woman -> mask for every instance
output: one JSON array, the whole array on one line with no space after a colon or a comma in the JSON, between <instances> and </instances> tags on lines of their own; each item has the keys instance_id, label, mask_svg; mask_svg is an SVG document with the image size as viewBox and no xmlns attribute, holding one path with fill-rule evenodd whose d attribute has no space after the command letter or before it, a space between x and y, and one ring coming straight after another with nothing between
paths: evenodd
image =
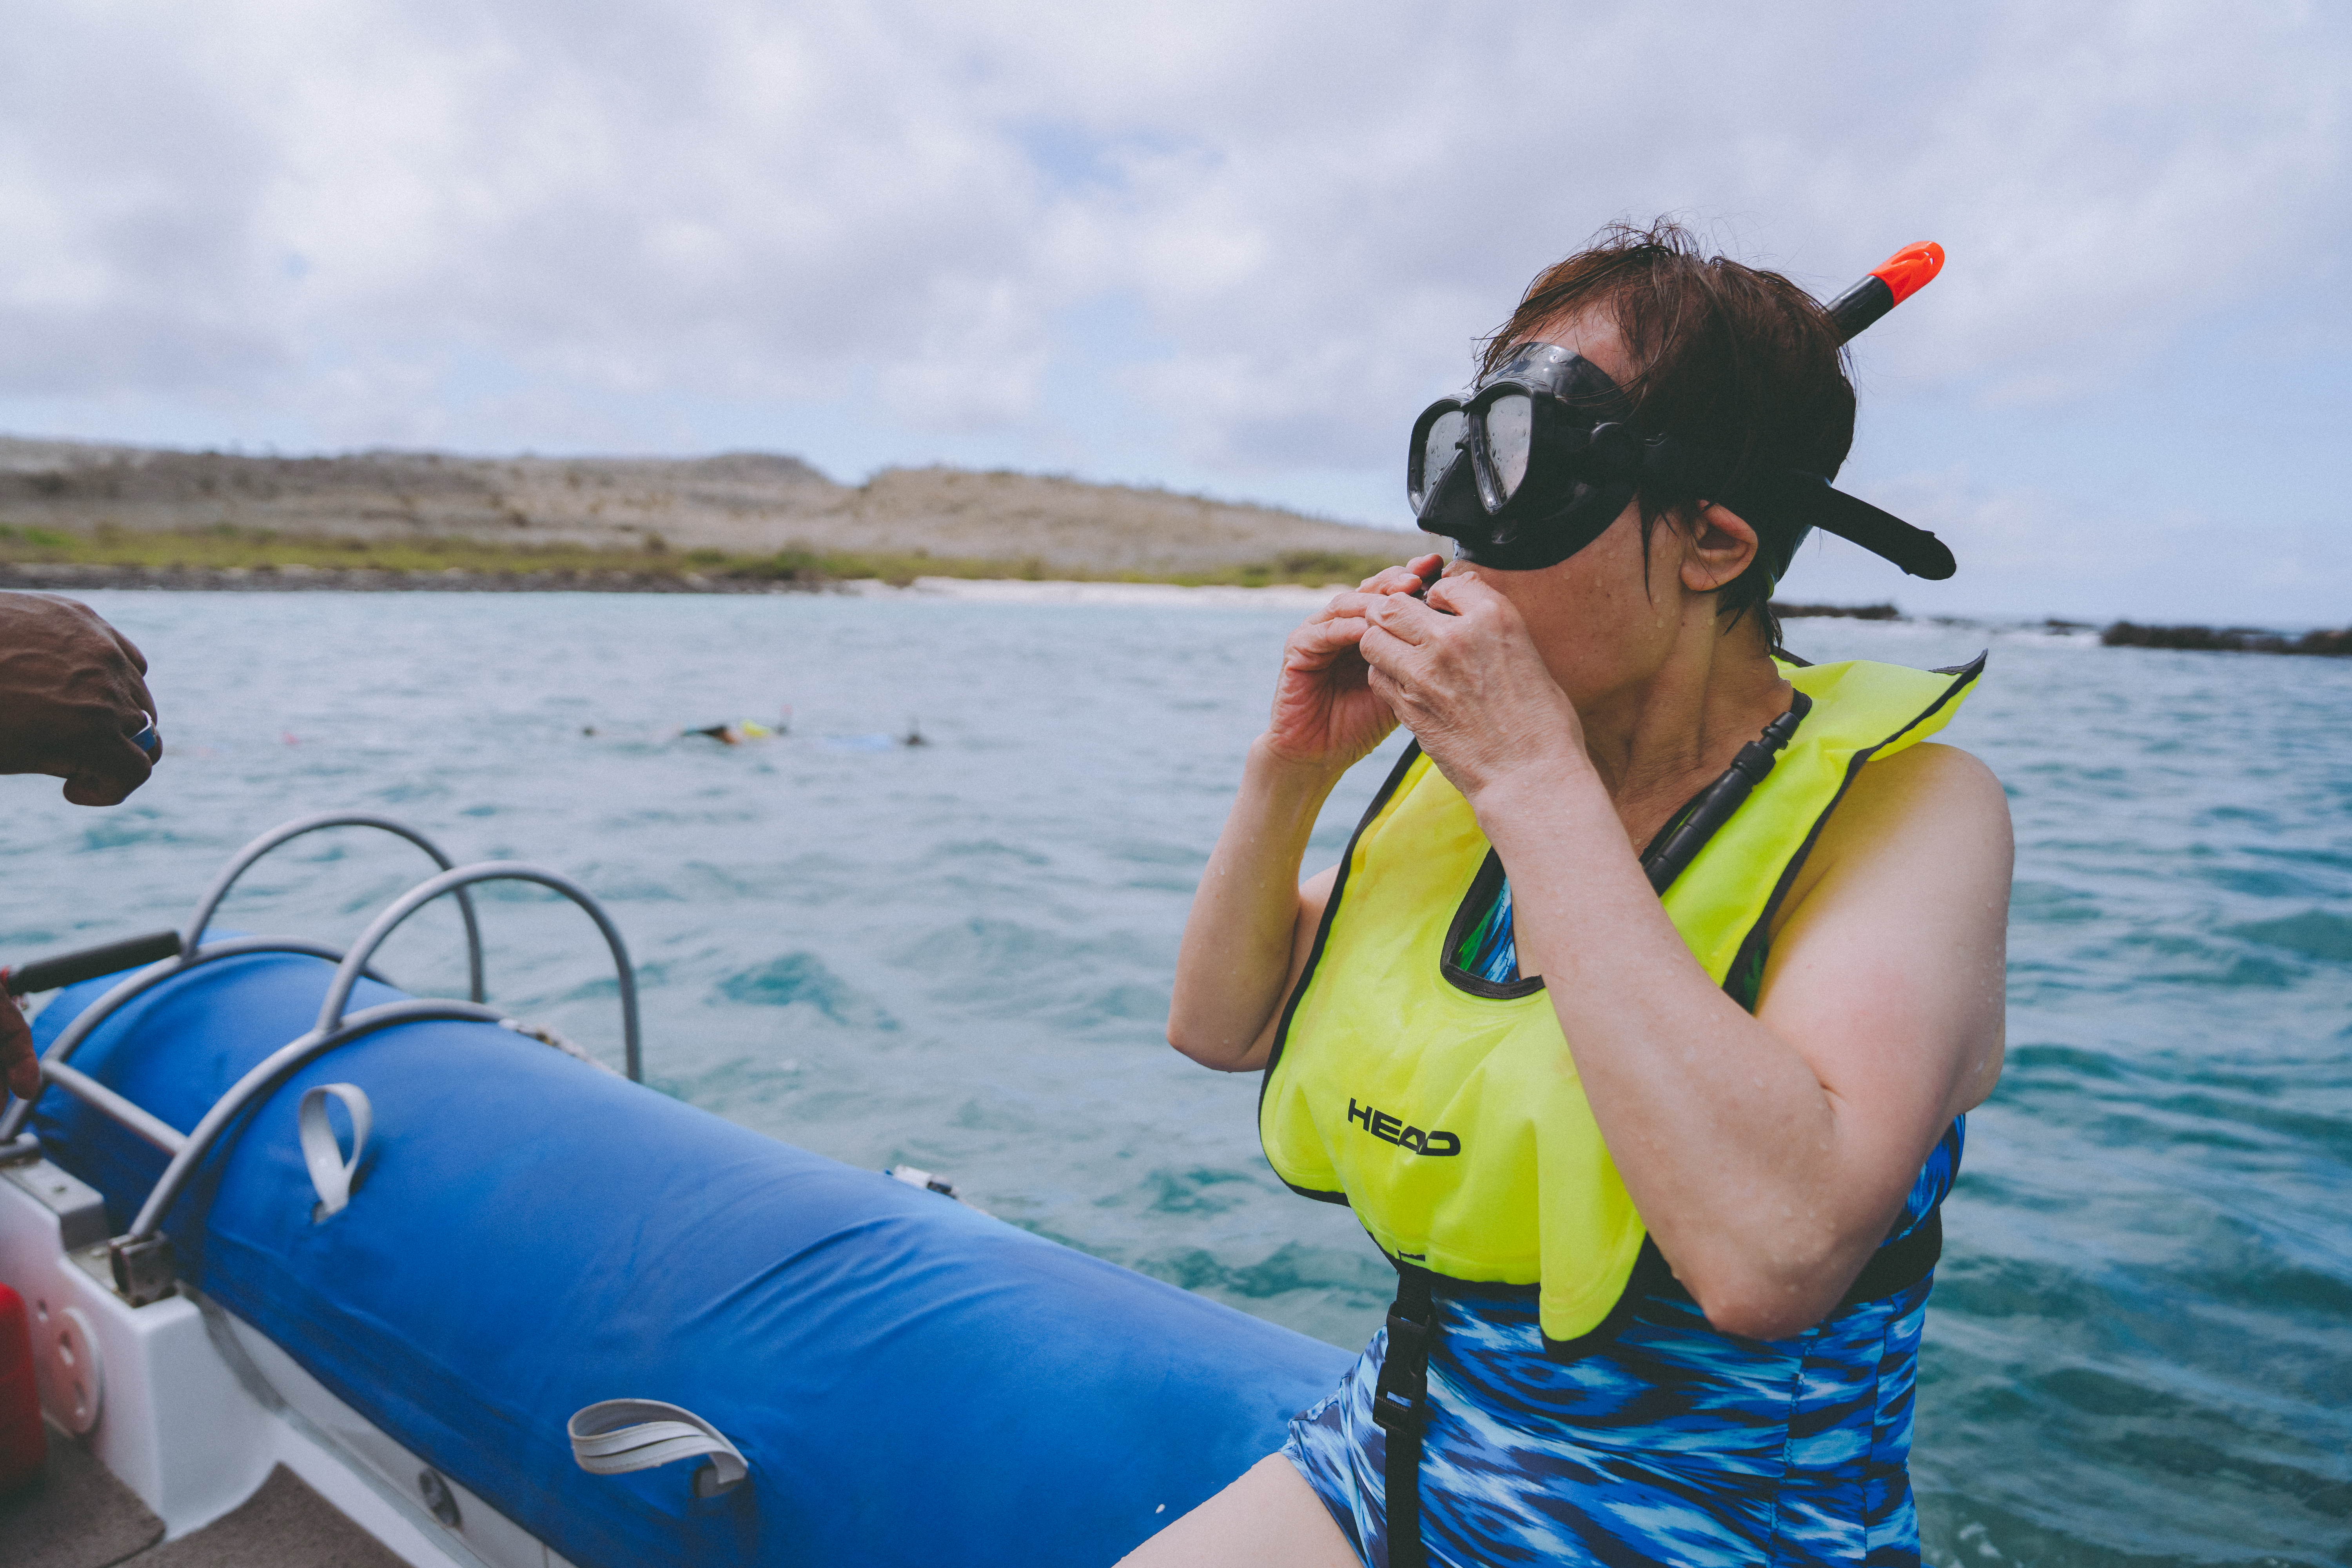
<instances>
[{"instance_id":1,"label":"woman","mask_svg":"<svg viewBox=\"0 0 2352 1568\"><path fill-rule=\"evenodd\" d=\"M1965 1113L1989 1094L2000 1071L2011 829L2000 784L1968 754L1919 741L1950 718L1982 664L1946 673L1778 659L1767 601L1808 527L1828 527L1925 575L1951 570L1934 539L1827 487L1852 440L1853 400L1831 315L1783 279L1697 253L1680 230L1614 233L1542 275L1490 346L1478 395L1435 405L1416 430L1411 484L1423 528L1456 538L1455 560L1423 557L1336 598L1289 638L1274 707L1191 913L1169 1030L1178 1050L1223 1071L1265 1070L1260 1130L1276 1171L1302 1194L1349 1204L1401 1273L1398 1304L1341 1387L1295 1422L1286 1446L1136 1552L1133 1563L1917 1563L1906 1465L1916 1346ZM1333 784L1401 722L1416 739L1338 866L1298 883L1307 837Z\"/></svg>"}]
</instances>

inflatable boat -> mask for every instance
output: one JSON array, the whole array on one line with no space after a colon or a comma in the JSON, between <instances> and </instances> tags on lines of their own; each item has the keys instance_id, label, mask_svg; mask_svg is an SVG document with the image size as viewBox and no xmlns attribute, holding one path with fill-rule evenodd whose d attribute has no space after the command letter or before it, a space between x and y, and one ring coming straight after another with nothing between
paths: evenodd
<instances>
[{"instance_id":1,"label":"inflatable boat","mask_svg":"<svg viewBox=\"0 0 2352 1568\"><path fill-rule=\"evenodd\" d=\"M862 1172L759 1135L642 1086L635 983L623 937L588 892L560 873L510 861L458 866L416 829L373 814L328 814L281 826L232 858L179 932L47 966L54 993L35 1021L45 1086L0 1117L0 1279L22 1296L49 1441L96 1458L174 1541L233 1514L283 1468L391 1554L419 1568L640 1568L646 1564L1108 1564L1280 1445L1286 1420L1338 1382L1345 1353L985 1216L919 1173ZM578 903L614 963L625 1073L488 1004L471 888L519 879ZM390 831L441 868L385 908L351 947L215 931L214 911L247 867L290 840L326 829ZM370 968L380 943L417 909L446 896L465 915L472 996L457 1001L404 995Z\"/></svg>"}]
</instances>

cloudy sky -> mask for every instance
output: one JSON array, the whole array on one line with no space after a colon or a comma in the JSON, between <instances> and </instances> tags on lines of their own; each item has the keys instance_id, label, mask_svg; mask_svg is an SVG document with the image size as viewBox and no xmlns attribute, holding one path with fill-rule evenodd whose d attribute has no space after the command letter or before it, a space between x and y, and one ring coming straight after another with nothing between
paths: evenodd
<instances>
[{"instance_id":1,"label":"cloudy sky","mask_svg":"<svg viewBox=\"0 0 2352 1568\"><path fill-rule=\"evenodd\" d=\"M1529 276L1612 218L1678 214L1723 249L1831 293L1908 240L1938 238L1952 257L1943 279L1856 343L1864 421L1845 486L1940 531L1963 561L1952 584L1923 585L1832 540L1810 548L1787 589L1793 597L1895 598L1912 610L2344 624L2352 619L2352 517L2333 481L2352 442L2352 8L2339 4L1416 4L1190 0L1179 5L547 0L11 0L0 71L0 431L292 453L394 445L485 452L793 452L853 482L881 467L941 461L1164 485L1402 527L1402 455L1411 416L1465 376L1475 339L1504 317Z\"/></svg>"}]
</instances>

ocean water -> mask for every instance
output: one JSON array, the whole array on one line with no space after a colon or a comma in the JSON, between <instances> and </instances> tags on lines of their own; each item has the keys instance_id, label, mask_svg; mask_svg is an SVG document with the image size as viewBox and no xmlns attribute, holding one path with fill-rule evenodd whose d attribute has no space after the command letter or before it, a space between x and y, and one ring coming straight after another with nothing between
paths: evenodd
<instances>
[{"instance_id":1,"label":"ocean water","mask_svg":"<svg viewBox=\"0 0 2352 1568\"><path fill-rule=\"evenodd\" d=\"M641 966L650 1081L746 1125L864 1166L924 1165L1003 1218L1351 1348L1378 1325L1391 1276L1344 1212L1289 1197L1255 1149L1255 1081L1194 1068L1161 1042L1170 973L1185 911L1298 604L1288 596L992 603L929 595L733 597L92 594L150 653L171 756L148 789L108 813L66 806L45 779L2 784L0 962L177 923L223 856L280 818L331 806L384 810L426 827L460 858L516 857L570 872L607 902ZM2008 1073L1972 1128L1928 1327L1915 1466L1929 1560L1945 1564L2347 1563L2352 1546L2352 662L2103 649L2083 638L1952 626L1806 622L1791 627L1798 652L1943 665L1991 646L1989 679L1948 736L1986 758L2008 784L2019 827ZM614 991L585 921L532 890L484 895L493 998L617 1060ZM395 840L344 832L302 840L251 874L222 917L244 929L343 939L430 867ZM415 990L458 990L458 923L446 906L422 915L386 949L385 970ZM1334 860L1394 744L1347 780L1318 834L1316 857ZM680 728L782 714L789 734L730 749Z\"/></svg>"}]
</instances>

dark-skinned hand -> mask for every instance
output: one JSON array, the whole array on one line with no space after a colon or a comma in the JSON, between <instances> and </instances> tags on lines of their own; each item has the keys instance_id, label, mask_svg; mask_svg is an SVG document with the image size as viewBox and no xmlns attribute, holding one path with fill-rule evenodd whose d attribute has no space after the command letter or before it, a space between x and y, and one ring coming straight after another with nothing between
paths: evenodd
<instances>
[{"instance_id":1,"label":"dark-skinned hand","mask_svg":"<svg viewBox=\"0 0 2352 1568\"><path fill-rule=\"evenodd\" d=\"M1413 735L1446 778L1473 802L1485 787L1523 765L1557 770L1581 756L1582 729L1573 705L1551 675L1512 602L1468 571L1436 582L1423 602L1400 594L1384 596L1366 607L1360 650L1369 668L1368 687Z\"/></svg>"},{"instance_id":2,"label":"dark-skinned hand","mask_svg":"<svg viewBox=\"0 0 2352 1568\"><path fill-rule=\"evenodd\" d=\"M152 761L131 738L148 725L156 708L143 679L147 662L136 647L84 605L46 593L0 592L0 773L43 773L62 778L67 801L92 806L117 805L147 781Z\"/></svg>"},{"instance_id":3,"label":"dark-skinned hand","mask_svg":"<svg viewBox=\"0 0 2352 1568\"><path fill-rule=\"evenodd\" d=\"M37 1094L41 1084L40 1069L29 1026L19 1010L15 997L0 987L0 1078L4 1078L8 1090L20 1099L31 1100Z\"/></svg>"}]
</instances>

